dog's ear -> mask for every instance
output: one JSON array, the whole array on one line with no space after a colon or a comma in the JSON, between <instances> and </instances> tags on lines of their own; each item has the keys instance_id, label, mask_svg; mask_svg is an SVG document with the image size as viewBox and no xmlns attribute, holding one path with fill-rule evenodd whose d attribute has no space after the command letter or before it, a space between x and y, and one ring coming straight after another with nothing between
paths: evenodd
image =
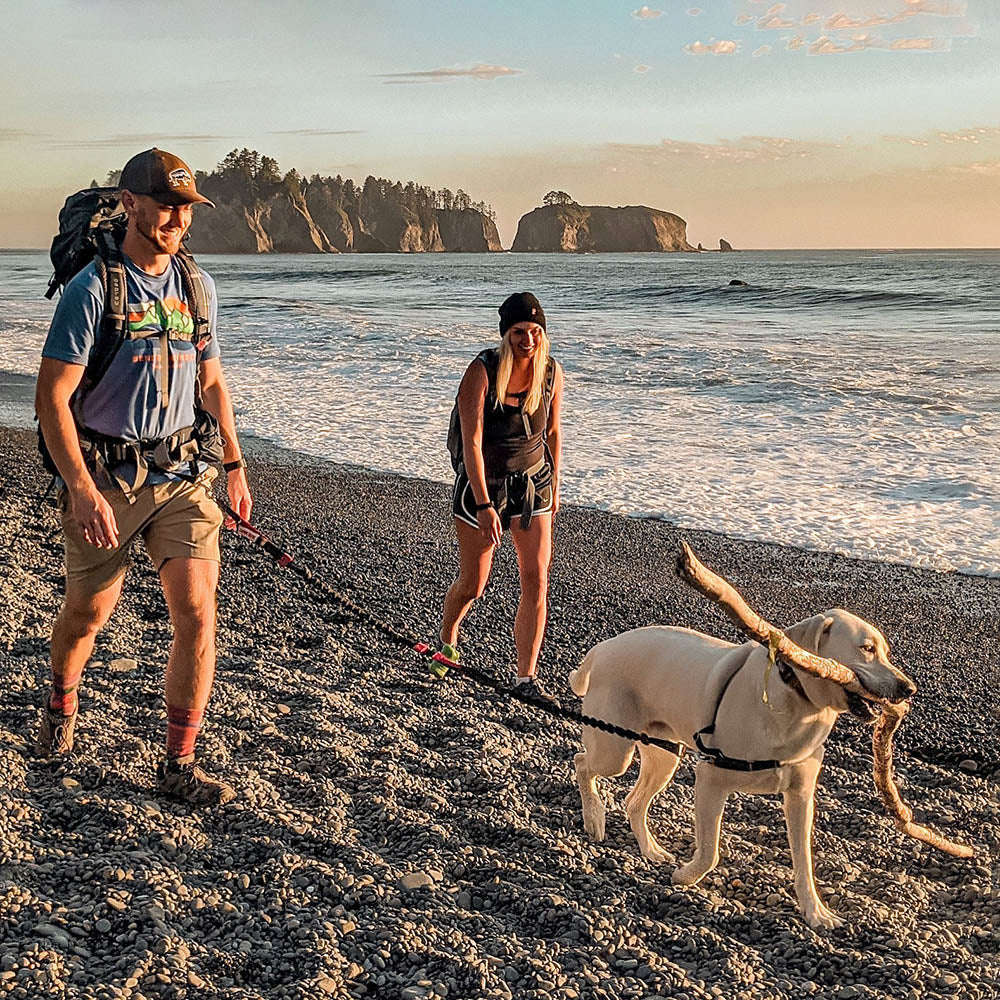
<instances>
[{"instance_id":1,"label":"dog's ear","mask_svg":"<svg viewBox=\"0 0 1000 1000\"><path fill-rule=\"evenodd\" d=\"M834 622L833 618L823 614L819 614L793 625L785 630L785 635L794 642L808 651L818 653L823 639L829 632Z\"/></svg>"}]
</instances>

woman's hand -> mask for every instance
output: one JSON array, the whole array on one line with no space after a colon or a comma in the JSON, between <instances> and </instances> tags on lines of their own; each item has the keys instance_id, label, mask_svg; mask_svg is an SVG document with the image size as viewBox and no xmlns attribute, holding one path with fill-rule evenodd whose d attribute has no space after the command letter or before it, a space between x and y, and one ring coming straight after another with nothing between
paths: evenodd
<instances>
[{"instance_id":1,"label":"woman's hand","mask_svg":"<svg viewBox=\"0 0 1000 1000\"><path fill-rule=\"evenodd\" d=\"M485 539L490 540L494 546L499 546L501 541L503 531L499 515L492 505L477 512L477 520L480 531Z\"/></svg>"}]
</instances>

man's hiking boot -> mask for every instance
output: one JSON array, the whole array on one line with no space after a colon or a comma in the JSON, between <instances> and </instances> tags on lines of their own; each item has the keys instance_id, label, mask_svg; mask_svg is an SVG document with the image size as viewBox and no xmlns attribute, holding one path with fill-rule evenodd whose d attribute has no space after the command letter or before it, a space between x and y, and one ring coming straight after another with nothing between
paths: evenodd
<instances>
[{"instance_id":1,"label":"man's hiking boot","mask_svg":"<svg viewBox=\"0 0 1000 1000\"><path fill-rule=\"evenodd\" d=\"M183 757L163 760L157 766L157 789L159 793L179 801L198 806L222 805L235 798L236 793L233 787L226 782L212 778L195 762L194 753Z\"/></svg>"},{"instance_id":2,"label":"man's hiking boot","mask_svg":"<svg viewBox=\"0 0 1000 1000\"><path fill-rule=\"evenodd\" d=\"M46 707L41 715L38 733L34 745L34 753L41 758L67 754L72 751L74 743L74 731L78 716L78 710L67 716Z\"/></svg>"}]
</instances>

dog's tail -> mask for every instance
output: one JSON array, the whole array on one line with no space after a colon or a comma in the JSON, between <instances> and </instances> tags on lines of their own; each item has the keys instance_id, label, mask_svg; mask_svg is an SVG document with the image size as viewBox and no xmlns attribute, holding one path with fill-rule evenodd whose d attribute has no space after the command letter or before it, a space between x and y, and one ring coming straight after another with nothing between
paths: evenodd
<instances>
[{"instance_id":1,"label":"dog's tail","mask_svg":"<svg viewBox=\"0 0 1000 1000\"><path fill-rule=\"evenodd\" d=\"M569 677L569 683L573 691L577 696L582 697L587 693L590 685L590 678L591 670L593 665L594 649L591 649L585 657L579 668L570 672Z\"/></svg>"}]
</instances>

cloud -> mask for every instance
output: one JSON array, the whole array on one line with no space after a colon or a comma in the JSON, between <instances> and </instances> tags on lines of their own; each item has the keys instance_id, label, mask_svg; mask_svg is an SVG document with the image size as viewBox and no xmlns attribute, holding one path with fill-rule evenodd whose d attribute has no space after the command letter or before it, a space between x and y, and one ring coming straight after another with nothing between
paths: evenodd
<instances>
[{"instance_id":1,"label":"cloud","mask_svg":"<svg viewBox=\"0 0 1000 1000\"><path fill-rule=\"evenodd\" d=\"M12 128L0 128L0 142L14 142L30 138L37 138L44 134L27 130Z\"/></svg>"},{"instance_id":2,"label":"cloud","mask_svg":"<svg viewBox=\"0 0 1000 1000\"><path fill-rule=\"evenodd\" d=\"M841 148L838 144L811 142L787 138L763 136L746 136L736 140L724 140L717 143L703 143L666 139L659 144L639 144L617 143L608 144L607 148L623 155L629 155L662 165L667 160L696 160L722 162L773 162L813 157L818 151Z\"/></svg>"},{"instance_id":3,"label":"cloud","mask_svg":"<svg viewBox=\"0 0 1000 1000\"><path fill-rule=\"evenodd\" d=\"M633 67L633 72L639 74L644 74L648 72L652 68L645 64L640 64Z\"/></svg>"},{"instance_id":4,"label":"cloud","mask_svg":"<svg viewBox=\"0 0 1000 1000\"><path fill-rule=\"evenodd\" d=\"M977 127L954 132L938 131L936 135L938 139L947 144L962 142L977 144L985 140L1000 138L1000 127Z\"/></svg>"},{"instance_id":5,"label":"cloud","mask_svg":"<svg viewBox=\"0 0 1000 1000\"><path fill-rule=\"evenodd\" d=\"M788 51L796 51L806 46L806 39L802 34L791 37L787 41L786 47Z\"/></svg>"},{"instance_id":6,"label":"cloud","mask_svg":"<svg viewBox=\"0 0 1000 1000\"><path fill-rule=\"evenodd\" d=\"M701 9L696 7L688 8L685 12L688 16L695 17L699 16L705 12Z\"/></svg>"},{"instance_id":7,"label":"cloud","mask_svg":"<svg viewBox=\"0 0 1000 1000\"><path fill-rule=\"evenodd\" d=\"M894 143L906 144L914 146L921 146L925 147L930 145L930 140L902 136L886 135L881 136L882 141Z\"/></svg>"},{"instance_id":8,"label":"cloud","mask_svg":"<svg viewBox=\"0 0 1000 1000\"><path fill-rule=\"evenodd\" d=\"M690 54L699 55L728 55L735 54L739 49L739 42L731 40L710 40L707 44L697 41L685 46L685 50Z\"/></svg>"},{"instance_id":9,"label":"cloud","mask_svg":"<svg viewBox=\"0 0 1000 1000\"><path fill-rule=\"evenodd\" d=\"M951 169L953 172L977 176L1000 177L1000 160L983 161L953 166Z\"/></svg>"},{"instance_id":10,"label":"cloud","mask_svg":"<svg viewBox=\"0 0 1000 1000\"><path fill-rule=\"evenodd\" d=\"M650 20L659 18L663 15L663 10L653 9L645 5L632 12L632 17L636 19L645 20Z\"/></svg>"},{"instance_id":11,"label":"cloud","mask_svg":"<svg viewBox=\"0 0 1000 1000\"><path fill-rule=\"evenodd\" d=\"M739 27L743 26L750 23L754 20L754 15L744 14L736 18L735 25Z\"/></svg>"},{"instance_id":12,"label":"cloud","mask_svg":"<svg viewBox=\"0 0 1000 1000\"><path fill-rule=\"evenodd\" d=\"M520 75L525 71L504 66L479 63L466 68L439 68L434 70L384 74L377 75L388 83L415 83L438 82L459 78L468 78L486 81L490 81L503 77Z\"/></svg>"},{"instance_id":13,"label":"cloud","mask_svg":"<svg viewBox=\"0 0 1000 1000\"><path fill-rule=\"evenodd\" d=\"M762 45L752 52L752 57L756 58L764 56L771 52L771 46L767 45Z\"/></svg>"},{"instance_id":14,"label":"cloud","mask_svg":"<svg viewBox=\"0 0 1000 1000\"><path fill-rule=\"evenodd\" d=\"M301 129L283 130L272 131L267 134L273 135L290 135L324 137L350 135L367 134L367 130L332 130L313 128L305 128Z\"/></svg>"},{"instance_id":15,"label":"cloud","mask_svg":"<svg viewBox=\"0 0 1000 1000\"><path fill-rule=\"evenodd\" d=\"M996 126L989 127L976 127L953 131L945 131L939 130L924 136L917 137L893 135L884 135L880 138L886 142L898 143L926 147L935 142L950 145L964 143L975 145L993 140L1000 139L1000 127Z\"/></svg>"},{"instance_id":16,"label":"cloud","mask_svg":"<svg viewBox=\"0 0 1000 1000\"><path fill-rule=\"evenodd\" d=\"M892 51L950 51L950 38L900 38L889 42L877 36L864 33L860 33L847 40L834 39L827 35L822 35L808 47L809 55L822 55L847 54L872 49Z\"/></svg>"},{"instance_id":17,"label":"cloud","mask_svg":"<svg viewBox=\"0 0 1000 1000\"><path fill-rule=\"evenodd\" d=\"M153 145L179 144L230 141L238 141L238 136L195 133L135 133L101 137L95 137L73 140L60 139L49 141L48 145L57 148L108 148Z\"/></svg>"}]
</instances>

